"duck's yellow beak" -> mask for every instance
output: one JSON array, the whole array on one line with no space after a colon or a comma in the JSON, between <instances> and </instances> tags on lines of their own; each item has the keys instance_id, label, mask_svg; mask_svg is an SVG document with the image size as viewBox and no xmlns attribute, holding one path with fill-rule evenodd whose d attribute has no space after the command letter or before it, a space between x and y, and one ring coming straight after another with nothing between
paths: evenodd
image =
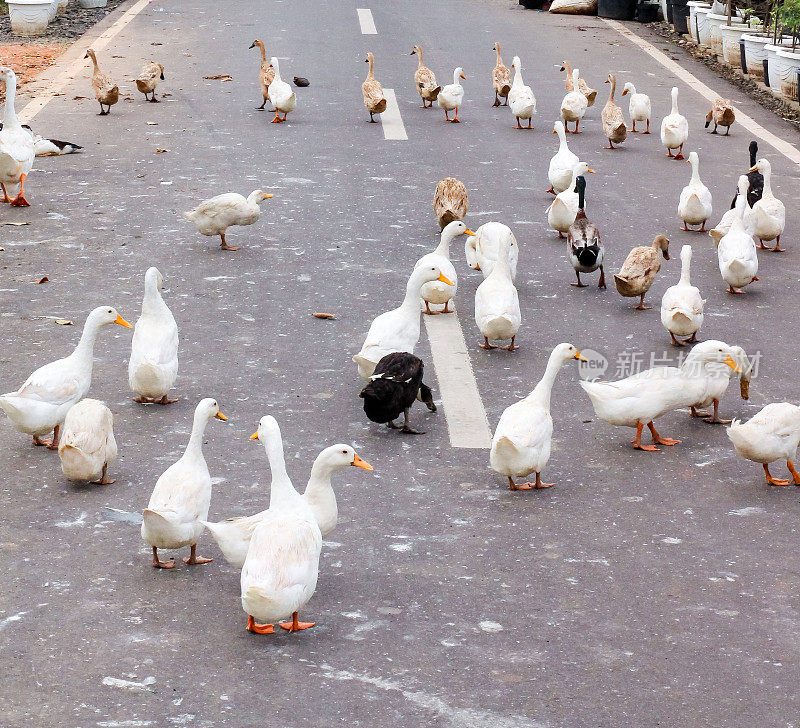
<instances>
[{"instance_id":1,"label":"duck's yellow beak","mask_svg":"<svg viewBox=\"0 0 800 728\"><path fill-rule=\"evenodd\" d=\"M749 169L749 172L754 172L758 171L757 164Z\"/></svg>"},{"instance_id":2,"label":"duck's yellow beak","mask_svg":"<svg viewBox=\"0 0 800 728\"><path fill-rule=\"evenodd\" d=\"M445 283L449 285L455 285L453 282L441 273L437 280Z\"/></svg>"},{"instance_id":3,"label":"duck's yellow beak","mask_svg":"<svg viewBox=\"0 0 800 728\"><path fill-rule=\"evenodd\" d=\"M265 193L262 195L262 199L268 199L273 198L274 195L273 194Z\"/></svg>"},{"instance_id":4,"label":"duck's yellow beak","mask_svg":"<svg viewBox=\"0 0 800 728\"><path fill-rule=\"evenodd\" d=\"M587 168L587 172L592 173L592 174L596 173L594 169L589 168L588 170Z\"/></svg>"},{"instance_id":5,"label":"duck's yellow beak","mask_svg":"<svg viewBox=\"0 0 800 728\"><path fill-rule=\"evenodd\" d=\"M375 469L370 464L361 458L355 453L353 462L350 465L361 468L368 471L372 471Z\"/></svg>"},{"instance_id":6,"label":"duck's yellow beak","mask_svg":"<svg viewBox=\"0 0 800 728\"><path fill-rule=\"evenodd\" d=\"M475 236L476 234L475 232L468 228L467 227L463 233L469 236Z\"/></svg>"},{"instance_id":7,"label":"duck's yellow beak","mask_svg":"<svg viewBox=\"0 0 800 728\"><path fill-rule=\"evenodd\" d=\"M739 373L740 370L737 364L729 354L723 364L725 364L732 368L734 372Z\"/></svg>"},{"instance_id":8,"label":"duck's yellow beak","mask_svg":"<svg viewBox=\"0 0 800 728\"><path fill-rule=\"evenodd\" d=\"M258 432L256 432L252 434L249 439L252 440L258 440L259 438Z\"/></svg>"},{"instance_id":9,"label":"duck's yellow beak","mask_svg":"<svg viewBox=\"0 0 800 728\"><path fill-rule=\"evenodd\" d=\"M553 132L551 133L555 134L557 133L556 129L553 129Z\"/></svg>"},{"instance_id":10,"label":"duck's yellow beak","mask_svg":"<svg viewBox=\"0 0 800 728\"><path fill-rule=\"evenodd\" d=\"M581 352L576 351L573 358L580 361L585 362L589 361L580 353Z\"/></svg>"},{"instance_id":11,"label":"duck's yellow beak","mask_svg":"<svg viewBox=\"0 0 800 728\"><path fill-rule=\"evenodd\" d=\"M131 324L129 323L123 318L118 314L114 322L115 323L123 326L127 328L133 328Z\"/></svg>"},{"instance_id":12,"label":"duck's yellow beak","mask_svg":"<svg viewBox=\"0 0 800 728\"><path fill-rule=\"evenodd\" d=\"M227 421L228 418L220 411L219 411L215 414L215 418L223 421Z\"/></svg>"},{"instance_id":13,"label":"duck's yellow beak","mask_svg":"<svg viewBox=\"0 0 800 728\"><path fill-rule=\"evenodd\" d=\"M466 76L462 73L461 75L460 73L460 78L466 80Z\"/></svg>"}]
</instances>

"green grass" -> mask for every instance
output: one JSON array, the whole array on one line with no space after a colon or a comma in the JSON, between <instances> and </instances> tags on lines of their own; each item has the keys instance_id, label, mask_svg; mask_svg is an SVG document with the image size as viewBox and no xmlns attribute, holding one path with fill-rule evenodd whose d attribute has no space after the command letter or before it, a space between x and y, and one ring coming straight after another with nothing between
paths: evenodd
<instances>
[{"instance_id":1,"label":"green grass","mask_svg":"<svg viewBox=\"0 0 800 728\"><path fill-rule=\"evenodd\" d=\"M8 7L6 3L1 0L0 1L0 14L7 14L8 12Z\"/></svg>"}]
</instances>

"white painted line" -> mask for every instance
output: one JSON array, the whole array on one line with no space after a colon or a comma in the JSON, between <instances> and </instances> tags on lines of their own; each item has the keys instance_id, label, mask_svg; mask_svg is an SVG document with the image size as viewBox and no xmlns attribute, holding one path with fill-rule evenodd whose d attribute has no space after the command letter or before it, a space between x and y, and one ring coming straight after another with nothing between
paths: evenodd
<instances>
[{"instance_id":1,"label":"white painted line","mask_svg":"<svg viewBox=\"0 0 800 728\"><path fill-rule=\"evenodd\" d=\"M377 31L372 14L370 9L358 8L357 12L362 34L368 34L372 35L377 34Z\"/></svg>"},{"instance_id":2,"label":"white painted line","mask_svg":"<svg viewBox=\"0 0 800 728\"><path fill-rule=\"evenodd\" d=\"M671 59L665 54L618 22L610 19L599 18L661 64L687 85L713 103L721 95L700 81L688 71ZM735 108L736 121L743 127L759 138L773 147L791 161L800 166L800 152L796 147L780 138L766 129L749 116L739 109Z\"/></svg>"},{"instance_id":3,"label":"white painted line","mask_svg":"<svg viewBox=\"0 0 800 728\"><path fill-rule=\"evenodd\" d=\"M384 88L383 90L387 103L385 111L379 115L382 124L385 140L408 140L407 135L397 102L395 93L393 89Z\"/></svg>"},{"instance_id":4,"label":"white painted line","mask_svg":"<svg viewBox=\"0 0 800 728\"><path fill-rule=\"evenodd\" d=\"M84 58L84 50L89 47L86 41L78 40L66 53L73 53L79 43L82 43L78 56L57 76L43 87L19 113L19 117L22 123L29 123L48 103L57 94L85 68L90 67L90 61ZM151 0L139 0L119 18L101 35L91 43L91 47L98 52L105 48L116 35L122 30L145 8L150 4Z\"/></svg>"},{"instance_id":5,"label":"white painted line","mask_svg":"<svg viewBox=\"0 0 800 728\"><path fill-rule=\"evenodd\" d=\"M456 313L431 316L423 315L445 416L449 432L451 446L457 448L490 449L492 437L487 417L477 386L462 330Z\"/></svg>"}]
</instances>

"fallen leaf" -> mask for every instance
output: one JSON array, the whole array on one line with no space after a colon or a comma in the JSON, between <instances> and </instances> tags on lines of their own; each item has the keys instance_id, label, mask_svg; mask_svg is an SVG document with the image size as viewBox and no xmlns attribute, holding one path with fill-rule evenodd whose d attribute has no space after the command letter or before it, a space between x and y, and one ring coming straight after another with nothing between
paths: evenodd
<instances>
[{"instance_id":1,"label":"fallen leaf","mask_svg":"<svg viewBox=\"0 0 800 728\"><path fill-rule=\"evenodd\" d=\"M49 278L46 276L44 276L34 282L37 284L41 284L49 281Z\"/></svg>"},{"instance_id":2,"label":"fallen leaf","mask_svg":"<svg viewBox=\"0 0 800 728\"><path fill-rule=\"evenodd\" d=\"M316 312L318 313L313 313L313 316L320 319L333 319L335 318L334 314L330 313L322 312Z\"/></svg>"},{"instance_id":3,"label":"fallen leaf","mask_svg":"<svg viewBox=\"0 0 800 728\"><path fill-rule=\"evenodd\" d=\"M2 225L17 226L22 226L29 225L31 224L30 220L25 222L3 222Z\"/></svg>"},{"instance_id":4,"label":"fallen leaf","mask_svg":"<svg viewBox=\"0 0 800 728\"><path fill-rule=\"evenodd\" d=\"M71 320L63 319L57 319L56 318L55 323L59 325L73 325L73 323Z\"/></svg>"},{"instance_id":5,"label":"fallen leaf","mask_svg":"<svg viewBox=\"0 0 800 728\"><path fill-rule=\"evenodd\" d=\"M5 249L1 247L0 248L0 252L5 252Z\"/></svg>"},{"instance_id":6,"label":"fallen leaf","mask_svg":"<svg viewBox=\"0 0 800 728\"><path fill-rule=\"evenodd\" d=\"M84 100L88 98L89 97L79 96L75 96L74 95L73 100Z\"/></svg>"},{"instance_id":7,"label":"fallen leaf","mask_svg":"<svg viewBox=\"0 0 800 728\"><path fill-rule=\"evenodd\" d=\"M228 74L220 74L216 75L205 76L202 78L209 80L219 80L232 81L232 77Z\"/></svg>"},{"instance_id":8,"label":"fallen leaf","mask_svg":"<svg viewBox=\"0 0 800 728\"><path fill-rule=\"evenodd\" d=\"M156 151L157 154L170 152L169 151L168 149L157 148Z\"/></svg>"},{"instance_id":9,"label":"fallen leaf","mask_svg":"<svg viewBox=\"0 0 800 728\"><path fill-rule=\"evenodd\" d=\"M151 45L154 46L159 46L164 45L160 42L151 42Z\"/></svg>"},{"instance_id":10,"label":"fallen leaf","mask_svg":"<svg viewBox=\"0 0 800 728\"><path fill-rule=\"evenodd\" d=\"M158 123L156 122L151 121L147 121L146 124L149 125L158 125Z\"/></svg>"}]
</instances>

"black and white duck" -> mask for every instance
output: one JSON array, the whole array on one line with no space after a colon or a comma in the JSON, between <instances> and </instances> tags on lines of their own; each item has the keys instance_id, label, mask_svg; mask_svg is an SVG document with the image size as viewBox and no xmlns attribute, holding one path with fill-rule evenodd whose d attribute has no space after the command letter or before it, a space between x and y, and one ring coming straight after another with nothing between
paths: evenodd
<instances>
[{"instance_id":1,"label":"black and white duck","mask_svg":"<svg viewBox=\"0 0 800 728\"><path fill-rule=\"evenodd\" d=\"M603 265L604 255L604 247L600 239L599 231L596 225L587 218L584 210L586 181L583 176L578 176L576 182L576 187L578 194L578 211L574 222L569 228L567 235L567 255L576 273L577 283L570 284L576 287L585 287L580 278L581 273L590 273L600 269L599 288L606 288Z\"/></svg>"}]
</instances>

